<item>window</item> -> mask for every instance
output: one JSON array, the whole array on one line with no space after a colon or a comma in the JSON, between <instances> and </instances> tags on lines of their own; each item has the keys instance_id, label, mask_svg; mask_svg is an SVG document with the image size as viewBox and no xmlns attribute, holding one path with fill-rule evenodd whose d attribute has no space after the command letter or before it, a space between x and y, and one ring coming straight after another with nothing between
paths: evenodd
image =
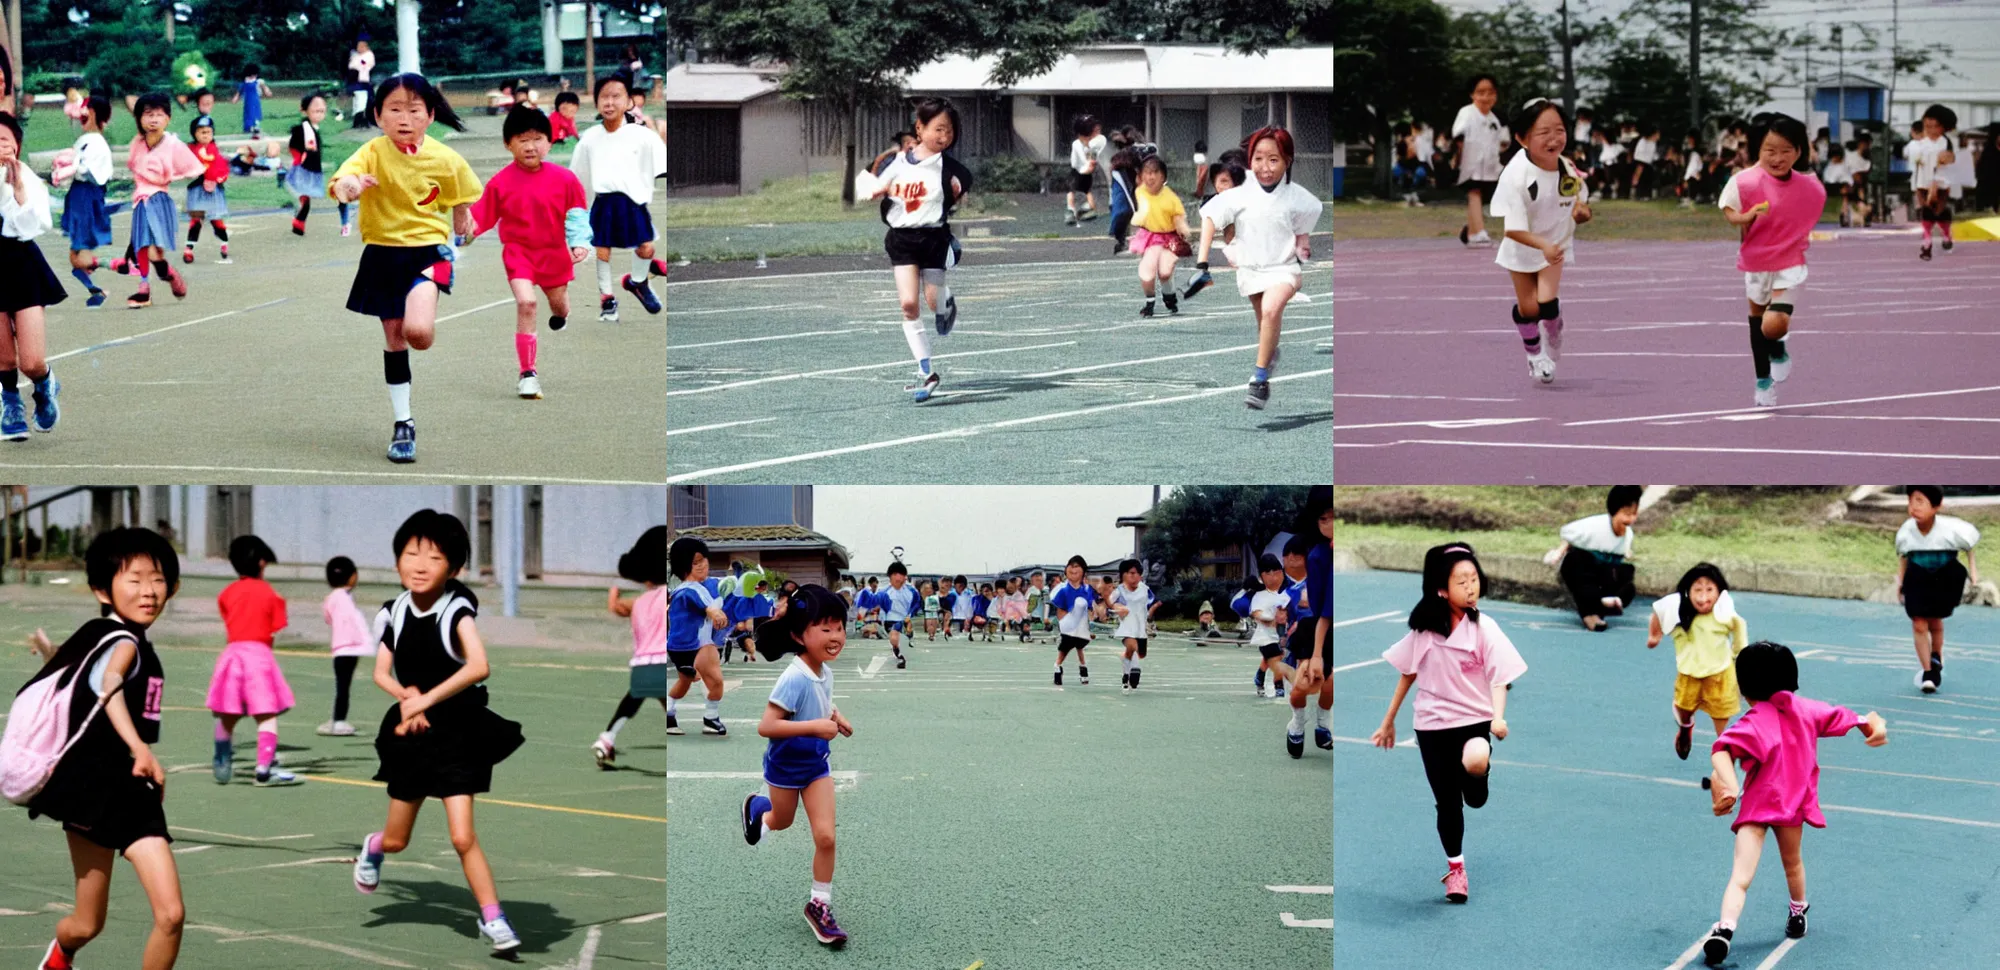
<instances>
[{"instance_id":1,"label":"window","mask_svg":"<svg viewBox=\"0 0 2000 970\"><path fill-rule=\"evenodd\" d=\"M706 486L696 485L673 486L670 499L673 528L675 532L706 526L708 521Z\"/></svg>"}]
</instances>

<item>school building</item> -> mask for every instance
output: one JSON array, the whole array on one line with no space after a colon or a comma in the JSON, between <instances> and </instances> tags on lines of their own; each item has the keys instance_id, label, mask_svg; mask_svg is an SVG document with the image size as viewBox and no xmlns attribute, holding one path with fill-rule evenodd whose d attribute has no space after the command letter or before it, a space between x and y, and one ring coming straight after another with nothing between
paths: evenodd
<instances>
[{"instance_id":1,"label":"school building","mask_svg":"<svg viewBox=\"0 0 2000 970\"><path fill-rule=\"evenodd\" d=\"M839 575L849 567L849 553L843 545L813 530L813 485L670 485L671 518L669 539L683 535L700 538L708 545L712 573L725 574L732 561L755 564L800 583L837 588Z\"/></svg>"},{"instance_id":2,"label":"school building","mask_svg":"<svg viewBox=\"0 0 2000 970\"><path fill-rule=\"evenodd\" d=\"M1198 142L1205 142L1210 159L1264 125L1280 124L1292 131L1298 153L1293 177L1322 196L1332 192L1335 149L1331 119L1332 47L1280 48L1253 57L1212 45L1105 44L1069 53L1048 72L1002 87L989 79L995 58L951 56L921 67L907 78L904 97L947 96L957 105L963 127L951 152L977 172L984 158L1015 155L1036 165L1045 191L1061 191L1067 169L1072 118L1088 112L1103 121L1107 133L1129 123L1145 132L1171 163L1188 164ZM818 102L787 99L778 94L783 66L686 63L672 68L665 77L669 193L688 195L732 195L757 191L770 180L844 169L838 111ZM863 109L858 124L859 149L865 161L886 145L892 134L912 124L906 102Z\"/></svg>"}]
</instances>

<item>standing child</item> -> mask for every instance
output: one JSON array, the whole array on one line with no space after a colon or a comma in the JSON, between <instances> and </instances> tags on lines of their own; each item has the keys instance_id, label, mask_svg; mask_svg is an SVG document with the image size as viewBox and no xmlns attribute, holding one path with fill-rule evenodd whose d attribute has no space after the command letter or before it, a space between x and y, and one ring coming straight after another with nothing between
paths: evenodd
<instances>
[{"instance_id":1,"label":"standing child","mask_svg":"<svg viewBox=\"0 0 2000 970\"><path fill-rule=\"evenodd\" d=\"M292 164L284 179L286 190L297 199L297 208L290 228L294 235L304 236L312 200L326 196L320 126L327 113L326 98L316 91L302 98L301 105L304 118L291 128L288 145ZM350 204L341 200L338 204L342 237L351 235Z\"/></svg>"},{"instance_id":2,"label":"standing child","mask_svg":"<svg viewBox=\"0 0 2000 970\"><path fill-rule=\"evenodd\" d=\"M1710 714L1718 737L1726 731L1729 722L1740 710L1739 689L1734 672L1734 659L1747 645L1747 624L1734 609L1726 580L1718 567L1701 562L1684 573L1673 594L1657 600L1652 611L1647 646L1652 650L1670 630L1675 652L1677 674L1673 695L1676 729L1675 754L1685 761L1691 752L1694 713L1700 709Z\"/></svg>"},{"instance_id":3,"label":"standing child","mask_svg":"<svg viewBox=\"0 0 2000 970\"><path fill-rule=\"evenodd\" d=\"M676 682L668 691L668 734L681 734L677 721L677 701L686 694L697 678L704 684L707 697L701 733L725 737L728 733L719 713L724 690L719 657L714 640L715 632L729 626L729 620L709 582L708 546L697 538L682 536L670 546L668 559L671 575L677 583L667 603L667 657L677 672Z\"/></svg>"},{"instance_id":4,"label":"standing child","mask_svg":"<svg viewBox=\"0 0 2000 970\"><path fill-rule=\"evenodd\" d=\"M47 361L44 307L62 302L67 296L33 239L53 226L47 190L29 164L20 158L23 135L21 124L10 113L0 112L0 440L25 441L30 425L17 389L18 375L25 370L33 384L33 428L40 432L52 432L60 415L56 398L61 385L52 375Z\"/></svg>"},{"instance_id":5,"label":"standing child","mask_svg":"<svg viewBox=\"0 0 2000 970\"><path fill-rule=\"evenodd\" d=\"M353 592L358 582L358 568L349 557L337 556L326 562L325 575L330 591L322 602L322 615L330 630L330 646L334 663L335 690L332 720L317 727L316 733L325 736L348 737L358 733L348 720L351 681L360 661L375 656L379 639L354 601Z\"/></svg>"},{"instance_id":6,"label":"standing child","mask_svg":"<svg viewBox=\"0 0 2000 970\"><path fill-rule=\"evenodd\" d=\"M207 696L207 706L216 718L213 774L218 784L227 784L233 776L233 728L243 715L252 717L257 724L255 784L259 787L299 784L297 776L276 768L279 715L295 706L295 698L274 656L274 634L288 625L285 600L262 578L266 566L277 561L274 551L256 535L241 535L230 541L229 558L239 578L216 597L227 634L227 645L217 659Z\"/></svg>"},{"instance_id":7,"label":"standing child","mask_svg":"<svg viewBox=\"0 0 2000 970\"><path fill-rule=\"evenodd\" d=\"M252 64L243 68L243 81L239 84L237 92L232 98L232 103L242 103L243 132L261 137L262 99L272 95L270 88L261 80L259 66Z\"/></svg>"},{"instance_id":8,"label":"standing child","mask_svg":"<svg viewBox=\"0 0 2000 970\"><path fill-rule=\"evenodd\" d=\"M883 623L896 660L897 670L906 668L906 659L900 650L903 634L915 632L910 629L910 619L921 607L922 602L916 589L909 585L907 568L901 561L893 561L888 568L889 586L877 595L877 601L883 612Z\"/></svg>"},{"instance_id":9,"label":"standing child","mask_svg":"<svg viewBox=\"0 0 2000 970\"><path fill-rule=\"evenodd\" d=\"M1492 75L1482 74L1474 77L1469 93L1470 103L1462 107L1455 118L1451 131L1453 139L1462 139L1458 157L1458 181L1466 196L1466 221L1458 237L1464 245L1486 245L1492 242L1484 223L1483 200L1491 199L1502 170L1500 158L1505 144L1504 124L1492 111L1498 100L1497 81Z\"/></svg>"},{"instance_id":10,"label":"standing child","mask_svg":"<svg viewBox=\"0 0 2000 970\"><path fill-rule=\"evenodd\" d=\"M1563 108L1546 99L1534 99L1515 115L1509 128L1520 149L1500 175L1493 202L1494 216L1504 219L1504 237L1494 261L1509 272L1516 300L1510 312L1524 347L1531 377L1544 384L1553 382L1564 336L1558 294L1564 265L1572 258L1574 226L1590 221L1589 195L1581 175L1561 153L1568 137Z\"/></svg>"},{"instance_id":11,"label":"standing child","mask_svg":"<svg viewBox=\"0 0 2000 970\"><path fill-rule=\"evenodd\" d=\"M1084 114L1074 117L1072 126L1074 137L1070 147L1071 182L1065 197L1065 225L1073 227L1097 217L1092 194L1094 176L1099 166L1099 157L1107 142L1102 133L1102 124L1093 116ZM1076 205L1079 194L1082 198L1082 210Z\"/></svg>"},{"instance_id":12,"label":"standing child","mask_svg":"<svg viewBox=\"0 0 2000 970\"><path fill-rule=\"evenodd\" d=\"M1028 619L1027 594L1022 589L1019 577L1010 577L1007 581L1006 590L1001 609L1003 624L1013 629L1019 642L1027 642L1029 632L1027 627Z\"/></svg>"},{"instance_id":13,"label":"standing child","mask_svg":"<svg viewBox=\"0 0 2000 970\"><path fill-rule=\"evenodd\" d=\"M186 297L188 287L182 276L167 263L165 253L177 249L178 220L171 192L171 183L202 174L206 169L197 157L166 128L171 116L170 101L165 94L153 93L140 96L133 105L140 129L128 149L128 167L133 179L131 260L114 260L113 269L121 273L131 270L138 275L138 291L126 301L129 309L145 308L151 305L149 272L156 271L167 281L176 300Z\"/></svg>"},{"instance_id":14,"label":"standing child","mask_svg":"<svg viewBox=\"0 0 2000 970\"><path fill-rule=\"evenodd\" d=\"M1139 253L1139 278L1146 301L1141 311L1141 317L1153 317L1155 281L1159 280L1164 289L1163 298L1169 314L1178 314L1178 303L1173 281L1176 258L1191 254L1185 238L1190 232L1181 200L1166 184L1166 164L1158 155L1148 156L1141 166L1137 199L1138 212L1132 248Z\"/></svg>"},{"instance_id":15,"label":"standing child","mask_svg":"<svg viewBox=\"0 0 2000 970\"><path fill-rule=\"evenodd\" d=\"M1603 617L1620 615L1637 594L1634 585L1635 568L1629 563L1643 487L1635 485L1618 485L1607 491L1605 514L1589 516L1568 523L1561 529L1561 543L1544 556L1544 562L1559 569L1560 580L1572 596L1584 628L1597 633L1609 628Z\"/></svg>"},{"instance_id":16,"label":"standing child","mask_svg":"<svg viewBox=\"0 0 2000 970\"><path fill-rule=\"evenodd\" d=\"M1249 645L1259 651L1261 660L1252 682L1261 683L1268 673L1272 686L1266 697L1285 697L1284 683L1294 677L1294 668L1284 662L1285 646L1284 632L1289 629L1288 611L1290 606L1290 598L1286 591L1288 584L1280 558L1264 552L1258 560L1258 577L1261 587L1252 593L1242 607L1254 626Z\"/></svg>"},{"instance_id":17,"label":"standing child","mask_svg":"<svg viewBox=\"0 0 2000 970\"><path fill-rule=\"evenodd\" d=\"M1284 559L1291 600L1287 615L1295 622L1286 646L1295 674L1290 693L1292 712L1286 735L1287 753L1294 759L1302 758L1308 702L1316 696L1318 703L1313 717L1315 746L1330 751L1334 743L1330 728L1330 713L1333 702L1333 679L1328 675L1328 645L1331 628L1330 611L1316 604L1331 601L1331 535L1334 521L1330 486L1315 486L1300 516L1299 529L1285 547Z\"/></svg>"},{"instance_id":18,"label":"standing child","mask_svg":"<svg viewBox=\"0 0 2000 970\"><path fill-rule=\"evenodd\" d=\"M1254 132L1247 141L1252 181L1216 195L1200 209L1203 222L1196 275L1183 297L1188 299L1211 284L1208 256L1218 234L1234 225L1234 260L1239 294L1248 299L1257 319L1259 337L1256 358L1245 402L1250 409L1264 410L1270 394L1270 376L1278 361L1284 308L1300 292L1304 264L1310 257L1309 235L1324 207L1316 195L1292 182L1290 171L1295 154L1292 136L1282 127L1267 127Z\"/></svg>"},{"instance_id":19,"label":"standing child","mask_svg":"<svg viewBox=\"0 0 2000 970\"><path fill-rule=\"evenodd\" d=\"M547 296L551 314L548 325L553 332L565 329L570 308L566 288L574 276L573 265L590 255L591 228L582 183L567 169L547 161L551 130L548 118L536 109L518 105L511 109L503 125L503 140L515 160L495 174L472 210L475 237L498 225L502 244L502 261L516 304L515 346L519 368L517 395L524 399L542 399L537 368L537 287Z\"/></svg>"},{"instance_id":20,"label":"standing child","mask_svg":"<svg viewBox=\"0 0 2000 970\"><path fill-rule=\"evenodd\" d=\"M373 779L386 783L389 803L385 825L365 838L352 873L356 890L370 895L379 887L384 857L407 849L418 812L428 797L443 801L452 845L458 853L468 888L480 909L476 933L501 954L516 949L521 943L501 908L492 871L474 828L474 796L490 790L493 768L525 743L520 725L490 710L485 682L492 671L476 625L477 599L456 577L469 556L469 537L457 517L426 508L411 515L397 530L392 546L404 592L383 606L375 621L387 649L377 655L373 682L398 702L385 711L374 742L380 766ZM377 117L388 129L395 115L386 112Z\"/></svg>"},{"instance_id":21,"label":"standing child","mask_svg":"<svg viewBox=\"0 0 2000 970\"><path fill-rule=\"evenodd\" d=\"M1122 689L1128 691L1138 689L1147 648L1149 624L1159 605L1157 597L1142 579L1142 566L1138 560L1126 559L1120 565L1121 584L1115 587L1107 599L1108 609L1119 619L1113 635L1121 638L1123 645L1122 661L1123 665Z\"/></svg>"},{"instance_id":22,"label":"standing child","mask_svg":"<svg viewBox=\"0 0 2000 970\"><path fill-rule=\"evenodd\" d=\"M666 171L665 144L652 128L627 121L632 105L630 77L614 73L598 80L593 94L601 123L582 134L572 156L573 171L593 200L588 217L598 262L596 273L600 296L600 321L617 322L619 308L612 287L612 250L630 249L634 252L633 273L623 277L619 285L638 299L650 315L661 313L661 305L649 285L650 278L668 273L664 262L654 258L654 230L648 208L656 178Z\"/></svg>"},{"instance_id":23,"label":"standing child","mask_svg":"<svg viewBox=\"0 0 2000 970\"><path fill-rule=\"evenodd\" d=\"M1107 163L1110 173L1107 193L1109 216L1108 235L1115 241L1111 253L1115 256L1127 252L1132 222L1138 211L1135 189L1138 179L1139 157L1129 148L1121 147L1111 153Z\"/></svg>"},{"instance_id":24,"label":"standing child","mask_svg":"<svg viewBox=\"0 0 2000 970\"><path fill-rule=\"evenodd\" d=\"M1951 185L1949 174L1956 160L1950 136L1956 127L1956 113L1945 105L1933 104L1926 109L1910 142L1905 148L1905 157L1910 162L1913 199L1921 214L1922 238L1919 257L1926 262L1932 258L1932 236L1934 228L1940 229L1944 237L1943 250L1948 253L1954 248L1951 233L1952 214L1949 197Z\"/></svg>"},{"instance_id":25,"label":"standing child","mask_svg":"<svg viewBox=\"0 0 2000 970\"><path fill-rule=\"evenodd\" d=\"M228 213L225 184L230 174L228 158L215 142L213 117L202 115L190 122L191 150L204 170L193 177L187 189L186 200L189 218L186 242L181 261L190 265L195 259L195 245L199 238L203 221L210 221L219 245L218 264L232 264L228 250L228 232L225 220Z\"/></svg>"},{"instance_id":26,"label":"standing child","mask_svg":"<svg viewBox=\"0 0 2000 970\"><path fill-rule=\"evenodd\" d=\"M1425 555L1422 598L1408 617L1411 632L1382 654L1401 675L1384 718L1370 741L1388 751L1396 746L1395 716L1413 684L1417 689L1414 722L1417 744L1436 806L1436 827L1449 867L1443 879L1448 903L1465 903L1470 895L1463 850L1464 808L1483 808L1489 797L1492 740L1507 738L1509 730L1504 716L1510 684L1526 672L1528 666L1495 621L1476 608L1485 588L1484 574L1471 547L1461 542L1432 547Z\"/></svg>"},{"instance_id":27,"label":"standing child","mask_svg":"<svg viewBox=\"0 0 2000 970\"><path fill-rule=\"evenodd\" d=\"M103 132L111 117L111 107L107 98L97 94L88 99L81 122L83 133L73 145L74 163L71 167L58 158L58 174L74 173L67 178L53 179L58 184L66 180L70 183L65 199L62 228L69 241L71 273L90 292L85 307L96 309L108 300L103 290L96 286L91 275L100 266L93 250L113 243L110 220L105 203L105 188L112 176L112 155Z\"/></svg>"},{"instance_id":28,"label":"standing child","mask_svg":"<svg viewBox=\"0 0 2000 970\"><path fill-rule=\"evenodd\" d=\"M949 225L951 213L973 184L971 173L960 161L945 154L960 127L957 110L947 99L925 98L917 102L914 115L917 146L892 158L879 172L857 174L857 199L882 198L882 219L889 228L883 243L892 264L906 341L918 368L918 382L905 388L919 404L931 399L942 379L932 365L930 340L921 323L921 297L928 297L938 337L950 334L958 314L955 298L945 280L946 271L958 263L960 248Z\"/></svg>"},{"instance_id":29,"label":"standing child","mask_svg":"<svg viewBox=\"0 0 2000 970\"><path fill-rule=\"evenodd\" d=\"M1099 597L1085 579L1086 562L1080 555L1070 557L1066 565L1064 582L1055 589L1049 600L1058 617L1059 642L1053 680L1055 686L1062 687L1063 666L1070 651L1075 650L1078 656L1080 684L1089 685L1087 662L1084 652L1091 639L1090 618Z\"/></svg>"},{"instance_id":30,"label":"standing child","mask_svg":"<svg viewBox=\"0 0 2000 970\"><path fill-rule=\"evenodd\" d=\"M60 646L22 690L55 676L76 684L65 715L72 744L28 804L30 818L45 816L62 822L76 881L75 907L57 922L54 936L37 965L44 970L70 970L75 954L105 927L114 857L120 854L130 863L151 906L153 918L141 961L145 970L168 970L175 965L182 940L185 910L164 807L166 773L150 746L160 742L165 671L146 633L178 589L178 558L168 542L148 529L116 528L97 536L85 553L87 583L100 604L101 617L86 622ZM18 707L9 723L29 724Z\"/></svg>"},{"instance_id":31,"label":"standing child","mask_svg":"<svg viewBox=\"0 0 2000 970\"><path fill-rule=\"evenodd\" d=\"M1827 824L1818 802L1817 739L1840 736L1859 726L1869 747L1887 744L1885 721L1874 711L1862 718L1848 709L1798 695L1798 665L1789 648L1766 640L1746 646L1734 661L1743 696L1751 701L1751 709L1712 744L1710 788L1714 815L1723 816L1741 804L1730 830L1735 834L1733 870L1722 900L1720 918L1702 944L1707 964L1715 967L1727 957L1737 923L1758 865L1767 831L1775 831L1791 897L1785 936L1796 940L1806 935L1808 905L1801 847L1803 825L1824 828ZM1739 790L1733 761L1745 761L1745 777Z\"/></svg>"},{"instance_id":32,"label":"standing child","mask_svg":"<svg viewBox=\"0 0 2000 970\"><path fill-rule=\"evenodd\" d=\"M757 730L768 742L762 773L770 795L754 792L742 803L741 820L745 841L755 847L771 832L789 828L803 803L811 829L814 847L810 895L804 913L812 932L821 944L843 946L849 935L838 926L831 908L831 885L835 864L835 797L830 765L830 740L853 734L853 726L833 705L830 664L841 654L845 643L845 603L825 588L814 584L800 587L792 597L767 650L774 658L788 652L796 654L775 684Z\"/></svg>"},{"instance_id":33,"label":"standing child","mask_svg":"<svg viewBox=\"0 0 2000 970\"><path fill-rule=\"evenodd\" d=\"M935 641L938 628L940 624L942 602L935 583L927 579L919 586L924 602L924 625L928 640Z\"/></svg>"},{"instance_id":34,"label":"standing child","mask_svg":"<svg viewBox=\"0 0 2000 970\"><path fill-rule=\"evenodd\" d=\"M387 458L396 464L416 461L416 437L411 408L410 350L427 350L434 340L439 295L450 293L454 275L452 237L469 235L474 225L469 205L478 199L482 184L462 157L439 139L426 137L433 121L461 131L465 127L442 94L420 74L398 74L381 83L370 104L384 133L361 146L338 170L328 193L342 203L359 200L364 250L346 305L350 311L380 318L385 338L384 369L394 421Z\"/></svg>"},{"instance_id":35,"label":"standing child","mask_svg":"<svg viewBox=\"0 0 2000 970\"><path fill-rule=\"evenodd\" d=\"M667 674L669 662L667 650L667 566L666 527L656 526L648 529L618 563L620 577L643 585L646 591L628 603L616 586L610 587L607 606L614 615L630 618L634 644L627 695L621 699L610 722L592 745L592 753L601 770L615 770L616 740L621 730L642 707L644 698L657 699L664 709L667 703Z\"/></svg>"},{"instance_id":36,"label":"standing child","mask_svg":"<svg viewBox=\"0 0 2000 970\"><path fill-rule=\"evenodd\" d=\"M1794 165L1802 156L1808 140L1804 123L1783 115L1774 115L1752 132L1750 150L1756 154L1756 163L1733 176L1724 188L1718 203L1730 223L1743 229L1737 268L1745 273L1755 380L1754 404L1766 407L1777 405L1776 383L1788 379L1792 362L1785 342L1799 289L1807 278L1806 255L1812 230L1825 209L1826 187L1810 174L1794 179Z\"/></svg>"},{"instance_id":37,"label":"standing child","mask_svg":"<svg viewBox=\"0 0 2000 970\"><path fill-rule=\"evenodd\" d=\"M1963 599L1966 583L1978 584L1978 575L1973 549L1981 536L1978 529L1961 518L1938 513L1944 501L1941 487L1935 485L1908 486L1909 517L1894 536L1898 555L1897 594L1911 620L1919 668L1915 684L1924 694L1935 693L1941 685L1942 671L1943 622ZM1964 565L1957 560L1961 550L1965 555Z\"/></svg>"}]
</instances>

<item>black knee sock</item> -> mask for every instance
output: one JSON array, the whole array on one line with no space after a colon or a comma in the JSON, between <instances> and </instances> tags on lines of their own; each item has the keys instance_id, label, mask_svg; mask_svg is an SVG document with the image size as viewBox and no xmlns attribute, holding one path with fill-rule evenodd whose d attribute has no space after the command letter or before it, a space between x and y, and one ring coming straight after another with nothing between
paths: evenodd
<instances>
[{"instance_id":1,"label":"black knee sock","mask_svg":"<svg viewBox=\"0 0 2000 970\"><path fill-rule=\"evenodd\" d=\"M202 221L197 217L190 217L187 237L187 241L190 246L198 241L201 231Z\"/></svg>"},{"instance_id":2,"label":"black knee sock","mask_svg":"<svg viewBox=\"0 0 2000 970\"><path fill-rule=\"evenodd\" d=\"M221 219L216 219L211 221L211 225L218 240L223 243L227 243L229 239L228 231L225 222Z\"/></svg>"},{"instance_id":3,"label":"black knee sock","mask_svg":"<svg viewBox=\"0 0 2000 970\"><path fill-rule=\"evenodd\" d=\"M1464 802L1467 807L1475 809L1481 808L1487 802L1489 793L1488 775L1475 775L1470 772L1466 772L1462 783Z\"/></svg>"},{"instance_id":4,"label":"black knee sock","mask_svg":"<svg viewBox=\"0 0 2000 970\"><path fill-rule=\"evenodd\" d=\"M344 656L334 658L334 664L336 677L335 690L335 699L333 709L333 720L337 722L346 720L349 708L350 684L358 662L358 657Z\"/></svg>"},{"instance_id":5,"label":"black knee sock","mask_svg":"<svg viewBox=\"0 0 2000 970\"><path fill-rule=\"evenodd\" d=\"M607 724L606 730L609 731L621 719L629 719L637 714L642 706L642 700L628 693L619 703L613 717Z\"/></svg>"},{"instance_id":6,"label":"black knee sock","mask_svg":"<svg viewBox=\"0 0 2000 970\"><path fill-rule=\"evenodd\" d=\"M1540 353L1541 343L1539 323L1539 316L1523 317L1518 306L1510 306L1510 314L1524 345L1525 352L1531 356Z\"/></svg>"},{"instance_id":7,"label":"black knee sock","mask_svg":"<svg viewBox=\"0 0 2000 970\"><path fill-rule=\"evenodd\" d=\"M300 196L295 218L302 222L306 220L309 214L311 206L311 199L307 196Z\"/></svg>"},{"instance_id":8,"label":"black knee sock","mask_svg":"<svg viewBox=\"0 0 2000 970\"><path fill-rule=\"evenodd\" d=\"M1767 339L1762 332L1762 314L1754 314L1749 316L1751 344L1755 374L1759 380L1768 379L1770 375L1770 360Z\"/></svg>"},{"instance_id":9,"label":"black knee sock","mask_svg":"<svg viewBox=\"0 0 2000 970\"><path fill-rule=\"evenodd\" d=\"M15 368L0 369L0 391L13 392L17 390L19 371Z\"/></svg>"}]
</instances>

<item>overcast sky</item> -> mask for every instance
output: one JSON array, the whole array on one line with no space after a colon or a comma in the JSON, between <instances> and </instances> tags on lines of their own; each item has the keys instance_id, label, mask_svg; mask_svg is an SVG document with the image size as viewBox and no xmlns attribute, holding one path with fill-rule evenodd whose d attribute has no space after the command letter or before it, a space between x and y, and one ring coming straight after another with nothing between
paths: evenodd
<instances>
[{"instance_id":1,"label":"overcast sky","mask_svg":"<svg viewBox=\"0 0 2000 970\"><path fill-rule=\"evenodd\" d=\"M823 486L815 486L815 530L845 545L851 556L853 573L879 573L888 567L893 547L902 546L913 573L968 572L991 573L1029 562L1060 562L1077 553L1094 563L1131 554L1134 532L1114 525L1119 516L1144 514L1151 506L1153 486Z\"/></svg>"}]
</instances>

